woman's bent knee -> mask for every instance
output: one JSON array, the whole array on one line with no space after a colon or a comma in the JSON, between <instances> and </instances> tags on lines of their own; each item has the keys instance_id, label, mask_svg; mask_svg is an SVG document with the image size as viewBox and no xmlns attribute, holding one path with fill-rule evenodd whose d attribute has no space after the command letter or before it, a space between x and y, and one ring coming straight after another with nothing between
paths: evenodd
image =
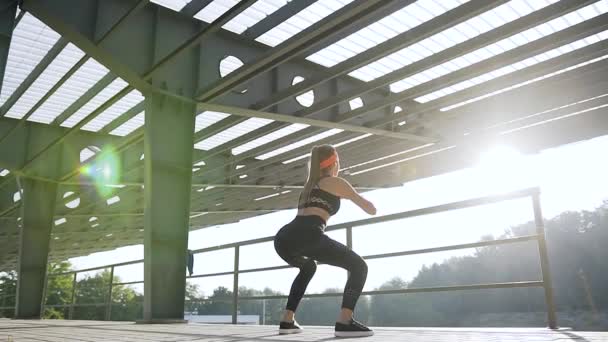
<instances>
[{"instance_id":1,"label":"woman's bent knee","mask_svg":"<svg viewBox=\"0 0 608 342\"><path fill-rule=\"evenodd\" d=\"M316 272L317 266L315 261L311 259L310 259L300 267L301 272L312 276Z\"/></svg>"}]
</instances>

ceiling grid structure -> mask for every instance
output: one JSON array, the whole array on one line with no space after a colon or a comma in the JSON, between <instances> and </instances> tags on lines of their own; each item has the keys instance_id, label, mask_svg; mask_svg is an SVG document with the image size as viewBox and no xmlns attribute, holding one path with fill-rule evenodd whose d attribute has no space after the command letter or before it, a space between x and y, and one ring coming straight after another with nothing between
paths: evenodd
<instances>
[{"instance_id":1,"label":"ceiling grid structure","mask_svg":"<svg viewBox=\"0 0 608 342\"><path fill-rule=\"evenodd\" d=\"M0 235L7 241L18 241L20 196L15 175L35 177L18 164L24 149L14 149L15 141L23 141L26 129L59 137L48 144L64 144L69 151L63 176L55 180L60 186L50 258L57 260L143 242L143 140L145 92L158 86L155 79L183 74L186 51L208 49L191 73L205 74L194 89L192 99L200 104L196 115L191 210L191 230L218 225L293 207L306 175L307 153L314 144L333 143L341 154L345 177L363 191L393 186L471 165L471 147L502 140L529 152L608 134L608 0L468 0L369 1L359 0L261 0L244 3L236 0L152 0L148 3L108 1L115 6L133 9L122 20L120 13L101 12L96 38L105 37L94 46L75 38L71 28L50 20L39 0L23 0L24 15L14 29L0 90ZM140 18L157 12L159 29L174 32L195 32L201 36L195 45L195 36L182 35L167 48L167 55L150 57L143 66L131 65L117 50L105 50L124 29L151 23ZM122 165L121 177L99 188L78 173L78 169L93 164L107 147L114 148ZM0 252L0 271L15 267L16 252L13 247ZM509 108L503 108L516 95L527 101ZM218 31L201 32L226 17ZM205 106L228 109L206 111ZM44 159L44 151L34 157Z\"/></svg>"}]
</instances>

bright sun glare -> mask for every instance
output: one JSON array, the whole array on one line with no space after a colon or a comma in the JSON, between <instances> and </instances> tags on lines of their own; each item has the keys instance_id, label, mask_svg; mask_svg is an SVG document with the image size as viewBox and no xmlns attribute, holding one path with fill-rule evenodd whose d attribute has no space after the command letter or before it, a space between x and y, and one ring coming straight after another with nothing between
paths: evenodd
<instances>
[{"instance_id":1,"label":"bright sun glare","mask_svg":"<svg viewBox=\"0 0 608 342\"><path fill-rule=\"evenodd\" d=\"M481 191L496 192L504 192L538 185L538 180L535 176L536 172L535 164L529 156L525 156L515 149L509 146L503 145L497 145L481 153L478 163L474 169L474 178L470 185L479 187Z\"/></svg>"}]
</instances>

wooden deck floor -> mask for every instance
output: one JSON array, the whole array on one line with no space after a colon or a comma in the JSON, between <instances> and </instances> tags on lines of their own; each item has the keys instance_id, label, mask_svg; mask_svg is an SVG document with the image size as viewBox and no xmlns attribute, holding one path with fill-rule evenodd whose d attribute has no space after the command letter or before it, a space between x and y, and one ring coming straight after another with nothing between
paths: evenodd
<instances>
[{"instance_id":1,"label":"wooden deck floor","mask_svg":"<svg viewBox=\"0 0 608 342\"><path fill-rule=\"evenodd\" d=\"M0 319L0 342L9 341L21 342L32 341L88 341L92 342L129 341L198 341L231 342L258 341L326 341L335 340L332 327L306 327L302 334L286 336L279 336L275 326L246 326L190 324L156 325L147 325L124 322L78 321L28 321ZM375 336L356 340L373 342L380 341L434 342L439 341L490 341L494 342L505 341L531 341L538 342L553 341L564 342L568 341L589 342L608 341L608 332L576 332L567 330L551 331L547 329L529 329L427 328L377 328ZM352 339L338 339L344 341Z\"/></svg>"}]
</instances>

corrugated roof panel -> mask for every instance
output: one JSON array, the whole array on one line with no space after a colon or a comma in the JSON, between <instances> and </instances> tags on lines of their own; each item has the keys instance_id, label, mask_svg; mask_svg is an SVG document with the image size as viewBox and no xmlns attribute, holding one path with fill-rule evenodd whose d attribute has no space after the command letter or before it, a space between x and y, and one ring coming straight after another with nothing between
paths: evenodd
<instances>
[{"instance_id":1,"label":"corrugated roof panel","mask_svg":"<svg viewBox=\"0 0 608 342\"><path fill-rule=\"evenodd\" d=\"M259 0L238 15L223 26L224 29L240 34L250 27L254 25L289 2L289 0ZM194 17L201 20L209 23L215 20L239 2L236 0L215 0L196 14Z\"/></svg>"},{"instance_id":2,"label":"corrugated roof panel","mask_svg":"<svg viewBox=\"0 0 608 342\"><path fill-rule=\"evenodd\" d=\"M199 132L205 128L230 116L231 115L223 113L210 111L206 111L196 116L195 125L195 132Z\"/></svg>"},{"instance_id":3,"label":"corrugated roof panel","mask_svg":"<svg viewBox=\"0 0 608 342\"><path fill-rule=\"evenodd\" d=\"M130 92L100 114L95 118L82 127L83 130L94 131L98 131L127 111L138 104L144 100L143 95L137 90L133 90Z\"/></svg>"},{"instance_id":4,"label":"corrugated roof panel","mask_svg":"<svg viewBox=\"0 0 608 342\"><path fill-rule=\"evenodd\" d=\"M276 140L294 133L306 128L310 125L300 124L293 124L286 127L251 141L247 143L237 147L232 150L232 155L238 155L245 152Z\"/></svg>"},{"instance_id":5,"label":"corrugated roof panel","mask_svg":"<svg viewBox=\"0 0 608 342\"><path fill-rule=\"evenodd\" d=\"M52 95L40 106L28 120L48 124L50 123L74 102L76 101L97 82L107 74L109 70L93 59L90 59L85 63Z\"/></svg>"},{"instance_id":6,"label":"corrugated roof panel","mask_svg":"<svg viewBox=\"0 0 608 342\"><path fill-rule=\"evenodd\" d=\"M318 141L337 134L338 134L344 131L340 129L332 129L324 132L299 141L277 149L267 153L255 157L256 159L263 160L282 154L303 146L314 143Z\"/></svg>"},{"instance_id":7,"label":"corrugated roof panel","mask_svg":"<svg viewBox=\"0 0 608 342\"><path fill-rule=\"evenodd\" d=\"M42 59L60 37L60 35L45 25L37 19L28 13L26 13L18 24L13 32L0 96L0 107L8 99Z\"/></svg>"},{"instance_id":8,"label":"corrugated roof panel","mask_svg":"<svg viewBox=\"0 0 608 342\"><path fill-rule=\"evenodd\" d=\"M353 0L323 0L314 3L282 23L260 36L255 40L270 46L275 46L290 38L348 4Z\"/></svg>"},{"instance_id":9,"label":"corrugated roof panel","mask_svg":"<svg viewBox=\"0 0 608 342\"><path fill-rule=\"evenodd\" d=\"M443 0L441 1L431 0L420 2L416 2L390 15L327 47L307 57L307 59L327 67L335 65L409 30L441 14L466 2L468 0Z\"/></svg>"},{"instance_id":10,"label":"corrugated roof panel","mask_svg":"<svg viewBox=\"0 0 608 342\"><path fill-rule=\"evenodd\" d=\"M140 127L144 126L145 120L145 112L141 112L118 127L110 132L110 134L120 136L125 136L131 133Z\"/></svg>"},{"instance_id":11,"label":"corrugated roof panel","mask_svg":"<svg viewBox=\"0 0 608 342\"><path fill-rule=\"evenodd\" d=\"M460 90L468 88L474 85L482 83L487 81L536 64L572 51L589 45L597 41L605 39L607 30L603 32L574 42L526 59L505 67L500 68L473 78L419 97L415 100L424 103L448 95Z\"/></svg>"},{"instance_id":12,"label":"corrugated roof panel","mask_svg":"<svg viewBox=\"0 0 608 342\"><path fill-rule=\"evenodd\" d=\"M83 119L112 97L118 93L124 88L128 85L124 80L118 78L105 88L62 123L61 122L61 126L66 127L72 127L79 123Z\"/></svg>"},{"instance_id":13,"label":"corrugated roof panel","mask_svg":"<svg viewBox=\"0 0 608 342\"><path fill-rule=\"evenodd\" d=\"M252 118L233 126L219 133L201 141L195 144L194 147L201 150L210 150L225 143L266 125L270 124L273 120L257 118Z\"/></svg>"},{"instance_id":14,"label":"corrugated roof panel","mask_svg":"<svg viewBox=\"0 0 608 342\"><path fill-rule=\"evenodd\" d=\"M177 12L179 12L186 4L190 2L190 0L150 0L151 2L173 10Z\"/></svg>"},{"instance_id":15,"label":"corrugated roof panel","mask_svg":"<svg viewBox=\"0 0 608 342\"><path fill-rule=\"evenodd\" d=\"M514 0L485 12L460 24L451 27L441 32L419 42L350 73L350 75L365 81L370 81L441 51L505 24L531 12L547 6L558 0L540 0L535 2L533 7L526 5L526 0ZM398 82L393 85L396 92L406 89L406 83L402 84Z\"/></svg>"},{"instance_id":16,"label":"corrugated roof panel","mask_svg":"<svg viewBox=\"0 0 608 342\"><path fill-rule=\"evenodd\" d=\"M49 66L45 69L32 85L23 94L6 114L6 117L15 118L22 118L64 75L71 68L84 56L84 53L73 44L68 44Z\"/></svg>"},{"instance_id":17,"label":"corrugated roof panel","mask_svg":"<svg viewBox=\"0 0 608 342\"><path fill-rule=\"evenodd\" d=\"M421 75L430 76L429 80L436 78L486 59L530 42L556 32L556 28L560 30L570 26L565 23L565 17L561 17L522 32L480 49L457 58L453 60L427 70L423 72L391 85L391 90L395 92L400 92L422 83L414 80ZM593 11L593 6L588 6L578 11L583 11L587 13L591 10ZM567 16L579 17L577 11ZM533 8L538 11L540 2L535 2L536 7ZM519 13L525 14L520 9Z\"/></svg>"},{"instance_id":18,"label":"corrugated roof panel","mask_svg":"<svg viewBox=\"0 0 608 342\"><path fill-rule=\"evenodd\" d=\"M581 67L604 60L608 59L608 54L600 57L571 66L545 75L510 86L499 90L457 103L440 109L442 111L447 111L472 103L491 97L531 84L563 73L580 68Z\"/></svg>"}]
</instances>

